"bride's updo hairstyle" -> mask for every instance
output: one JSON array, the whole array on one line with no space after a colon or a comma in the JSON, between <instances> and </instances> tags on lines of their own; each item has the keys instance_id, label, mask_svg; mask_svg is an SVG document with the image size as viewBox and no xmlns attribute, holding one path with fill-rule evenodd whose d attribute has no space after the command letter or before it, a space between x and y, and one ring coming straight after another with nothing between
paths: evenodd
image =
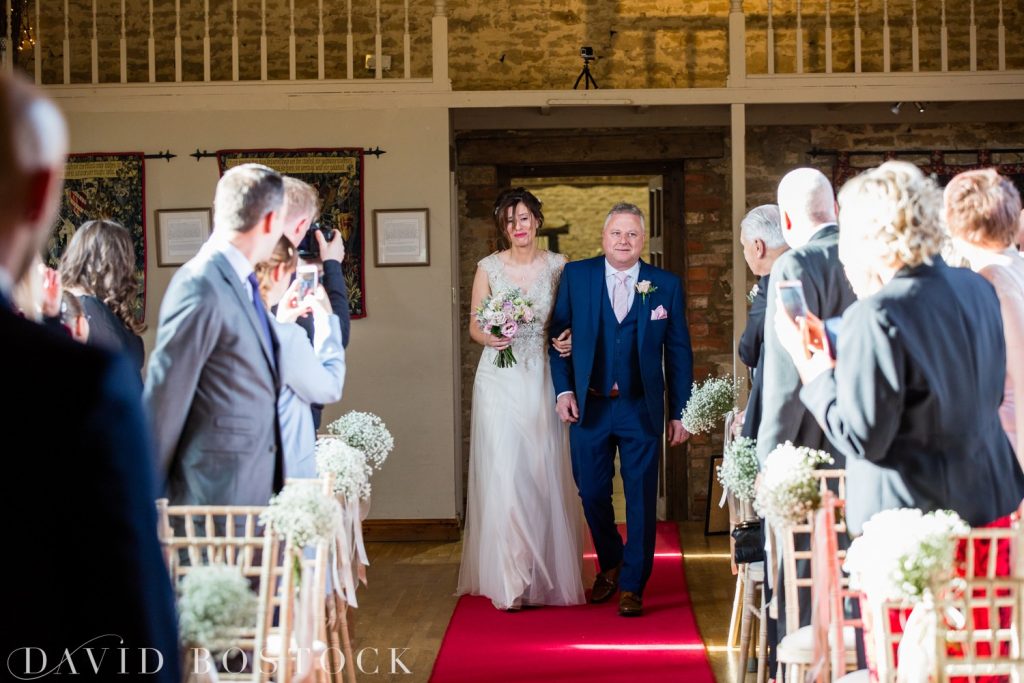
<instances>
[{"instance_id":1,"label":"bride's updo hairstyle","mask_svg":"<svg viewBox=\"0 0 1024 683\"><path fill-rule=\"evenodd\" d=\"M511 246L507 231L507 220L509 209L513 210L521 203L525 205L538 222L538 232L543 225L544 221L541 201L529 191L522 187L505 190L496 200L493 215L501 249L506 249Z\"/></svg>"}]
</instances>

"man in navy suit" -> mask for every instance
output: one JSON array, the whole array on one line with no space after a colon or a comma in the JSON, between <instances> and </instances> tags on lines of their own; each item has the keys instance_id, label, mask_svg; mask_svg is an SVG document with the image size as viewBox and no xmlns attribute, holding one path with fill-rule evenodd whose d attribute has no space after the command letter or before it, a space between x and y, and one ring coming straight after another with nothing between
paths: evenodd
<instances>
[{"instance_id":1,"label":"man in navy suit","mask_svg":"<svg viewBox=\"0 0 1024 683\"><path fill-rule=\"evenodd\" d=\"M57 212L61 192L67 140L64 122L57 108L21 79L0 74L0 265L0 355L6 360L4 430L16 442L26 439L31 446L19 450L9 444L0 496L18 518L5 526L4 542L9 558L3 602L8 619L0 645L8 679L53 679L114 680L176 682L181 681L173 595L157 537L149 438L137 389L138 372L121 356L77 342L16 314L10 304L11 289L46 243Z\"/></svg>"},{"instance_id":2,"label":"man in navy suit","mask_svg":"<svg viewBox=\"0 0 1024 683\"><path fill-rule=\"evenodd\" d=\"M640 261L645 239L644 213L632 204L616 204L608 214L602 234L603 256L566 264L561 280L549 330L555 337L571 327L574 343L571 358L562 358L555 348L549 354L559 417L570 424L570 438L573 472L601 566L594 584L590 602L605 602L621 587L619 613L624 616L642 615L642 594L653 567L660 446L666 418L665 392L668 396L668 438L671 445L682 444L689 436L680 419L692 385L692 352L685 317L683 287L678 276ZM616 527L611 497L615 451L618 447L627 509L627 541L624 545Z\"/></svg>"}]
</instances>

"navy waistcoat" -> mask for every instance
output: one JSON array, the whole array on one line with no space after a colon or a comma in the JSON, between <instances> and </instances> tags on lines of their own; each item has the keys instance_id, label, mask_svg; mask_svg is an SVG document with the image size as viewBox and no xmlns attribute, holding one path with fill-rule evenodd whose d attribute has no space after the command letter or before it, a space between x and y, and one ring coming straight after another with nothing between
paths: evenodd
<instances>
[{"instance_id":1,"label":"navy waistcoat","mask_svg":"<svg viewBox=\"0 0 1024 683\"><path fill-rule=\"evenodd\" d=\"M595 351L594 371L591 380L591 387L606 396L616 382L621 396L638 397L643 394L638 346L638 318L641 302L639 295L635 296L632 306L620 324L617 320L608 295L603 288L600 321L600 332Z\"/></svg>"}]
</instances>

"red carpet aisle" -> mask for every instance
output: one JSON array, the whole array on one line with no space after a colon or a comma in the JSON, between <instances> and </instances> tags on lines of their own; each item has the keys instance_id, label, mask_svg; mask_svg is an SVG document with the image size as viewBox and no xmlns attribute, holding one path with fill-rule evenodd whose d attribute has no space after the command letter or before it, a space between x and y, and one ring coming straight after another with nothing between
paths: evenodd
<instances>
[{"instance_id":1,"label":"red carpet aisle","mask_svg":"<svg viewBox=\"0 0 1024 683\"><path fill-rule=\"evenodd\" d=\"M457 604L431 675L431 683L580 682L599 683L685 681L689 683L715 682L696 626L683 573L681 549L676 524L659 522L654 569L644 595L644 616L626 619L617 615L617 596L609 603L571 607L547 607L506 614L495 610L487 598L463 596Z\"/></svg>"}]
</instances>

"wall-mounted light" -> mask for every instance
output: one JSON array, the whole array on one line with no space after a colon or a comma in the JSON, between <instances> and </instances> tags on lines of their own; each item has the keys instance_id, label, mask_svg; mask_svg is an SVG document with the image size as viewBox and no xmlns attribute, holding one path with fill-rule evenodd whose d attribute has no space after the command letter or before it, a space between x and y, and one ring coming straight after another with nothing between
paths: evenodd
<instances>
[{"instance_id":1,"label":"wall-mounted light","mask_svg":"<svg viewBox=\"0 0 1024 683\"><path fill-rule=\"evenodd\" d=\"M924 113L926 109L926 107L924 103L920 102L914 102L914 105L919 113Z\"/></svg>"},{"instance_id":2,"label":"wall-mounted light","mask_svg":"<svg viewBox=\"0 0 1024 683\"><path fill-rule=\"evenodd\" d=\"M891 114L898 115L903 103L901 102L897 102L890 107Z\"/></svg>"}]
</instances>

